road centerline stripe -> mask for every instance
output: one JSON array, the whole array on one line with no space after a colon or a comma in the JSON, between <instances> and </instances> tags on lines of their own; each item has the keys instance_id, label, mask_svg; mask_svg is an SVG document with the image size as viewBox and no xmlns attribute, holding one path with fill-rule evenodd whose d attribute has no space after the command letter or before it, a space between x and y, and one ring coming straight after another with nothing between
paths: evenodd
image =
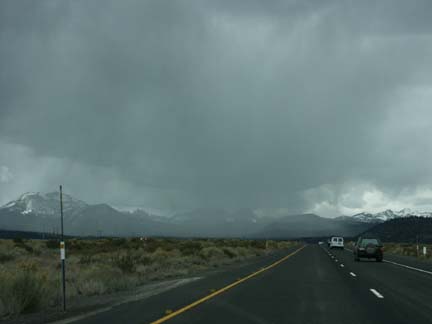
<instances>
[{"instance_id":1,"label":"road centerline stripe","mask_svg":"<svg viewBox=\"0 0 432 324\"><path fill-rule=\"evenodd\" d=\"M382 295L376 290L372 288L370 288L370 290L376 297L381 299L385 297Z\"/></svg>"},{"instance_id":2,"label":"road centerline stripe","mask_svg":"<svg viewBox=\"0 0 432 324\"><path fill-rule=\"evenodd\" d=\"M179 309L155 321L151 322L151 324L158 324L163 323L176 316L181 314L194 307L199 305L212 298L238 285L243 282L264 272L278 265L297 253L304 249L306 245L303 246L291 253L271 264L257 271L252 273L249 275L238 280L218 290Z\"/></svg>"},{"instance_id":3,"label":"road centerline stripe","mask_svg":"<svg viewBox=\"0 0 432 324\"><path fill-rule=\"evenodd\" d=\"M354 277L356 277L356 274L352 272L350 272L350 275Z\"/></svg>"}]
</instances>

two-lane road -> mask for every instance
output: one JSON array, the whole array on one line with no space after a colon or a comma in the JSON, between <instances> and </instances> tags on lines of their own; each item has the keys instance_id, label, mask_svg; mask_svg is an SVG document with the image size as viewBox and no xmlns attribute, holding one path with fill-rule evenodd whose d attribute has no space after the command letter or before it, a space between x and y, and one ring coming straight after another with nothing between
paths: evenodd
<instances>
[{"instance_id":1,"label":"two-lane road","mask_svg":"<svg viewBox=\"0 0 432 324\"><path fill-rule=\"evenodd\" d=\"M105 312L76 321L81 324L100 323L168 323L332 323L432 323L432 275L409 269L389 263L379 263L370 261L354 262L351 252L345 250L331 251L317 245L308 245L296 253L288 252L290 256L275 265L276 258L269 258L242 268L235 269L223 275L212 276L141 301L122 305ZM175 316L164 318L166 310L172 310ZM178 308L183 311L177 313ZM223 291L217 291L224 287ZM274 265L266 268L270 264Z\"/></svg>"}]
</instances>

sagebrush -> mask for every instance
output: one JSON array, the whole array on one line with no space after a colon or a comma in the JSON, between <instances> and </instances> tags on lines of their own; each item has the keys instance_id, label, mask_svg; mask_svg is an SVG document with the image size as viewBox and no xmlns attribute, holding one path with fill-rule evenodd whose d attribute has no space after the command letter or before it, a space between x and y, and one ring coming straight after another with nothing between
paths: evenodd
<instances>
[{"instance_id":1,"label":"sagebrush","mask_svg":"<svg viewBox=\"0 0 432 324\"><path fill-rule=\"evenodd\" d=\"M66 261L67 273L67 298L77 298L81 296L100 295L133 288L149 281L188 276L210 269L293 246L296 242L225 239L197 239L108 238L95 240L73 239L66 241L67 257ZM16 239L14 240L0 240L0 316L2 317L37 311L47 307L60 305L60 279L59 240L28 240Z\"/></svg>"}]
</instances>

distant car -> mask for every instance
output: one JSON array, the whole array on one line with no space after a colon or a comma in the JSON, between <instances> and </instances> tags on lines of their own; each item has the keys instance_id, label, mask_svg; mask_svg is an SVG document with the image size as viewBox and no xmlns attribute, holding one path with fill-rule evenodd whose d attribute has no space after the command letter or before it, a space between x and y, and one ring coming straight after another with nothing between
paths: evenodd
<instances>
[{"instance_id":1,"label":"distant car","mask_svg":"<svg viewBox=\"0 0 432 324\"><path fill-rule=\"evenodd\" d=\"M377 262L381 262L383 259L383 246L381 242L378 238L371 238L359 237L355 245L353 253L354 253L354 257L355 261L360 261L360 258L369 258L367 259L375 258Z\"/></svg>"},{"instance_id":2,"label":"distant car","mask_svg":"<svg viewBox=\"0 0 432 324\"><path fill-rule=\"evenodd\" d=\"M331 237L329 245L330 249L337 248L339 248L343 249L344 247L344 241L343 237Z\"/></svg>"},{"instance_id":3,"label":"distant car","mask_svg":"<svg viewBox=\"0 0 432 324\"><path fill-rule=\"evenodd\" d=\"M321 245L324 243L321 241L319 241L318 244Z\"/></svg>"}]
</instances>

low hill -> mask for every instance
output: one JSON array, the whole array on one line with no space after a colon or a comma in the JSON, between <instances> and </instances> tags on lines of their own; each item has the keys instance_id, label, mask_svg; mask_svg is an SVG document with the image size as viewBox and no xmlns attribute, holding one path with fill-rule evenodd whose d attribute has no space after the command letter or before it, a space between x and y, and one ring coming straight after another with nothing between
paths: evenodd
<instances>
[{"instance_id":1,"label":"low hill","mask_svg":"<svg viewBox=\"0 0 432 324\"><path fill-rule=\"evenodd\" d=\"M32 232L20 231L12 231L4 230L0 229L0 239L18 239L16 238L25 239L58 239L59 235L54 234L50 233Z\"/></svg>"},{"instance_id":2,"label":"low hill","mask_svg":"<svg viewBox=\"0 0 432 324\"><path fill-rule=\"evenodd\" d=\"M357 221L350 219L333 219L325 218L312 214L300 214L287 216L266 226L263 230L256 234L257 237L268 238L280 238L286 239L310 237L326 237L334 235L347 236L354 236L366 230L372 226L371 224Z\"/></svg>"},{"instance_id":3,"label":"low hill","mask_svg":"<svg viewBox=\"0 0 432 324\"><path fill-rule=\"evenodd\" d=\"M414 243L418 240L423 243L432 243L432 218L428 217L423 217L411 216L413 217L408 217L392 219L377 225L367 230L362 234L376 236L385 242L397 242Z\"/></svg>"}]
</instances>

